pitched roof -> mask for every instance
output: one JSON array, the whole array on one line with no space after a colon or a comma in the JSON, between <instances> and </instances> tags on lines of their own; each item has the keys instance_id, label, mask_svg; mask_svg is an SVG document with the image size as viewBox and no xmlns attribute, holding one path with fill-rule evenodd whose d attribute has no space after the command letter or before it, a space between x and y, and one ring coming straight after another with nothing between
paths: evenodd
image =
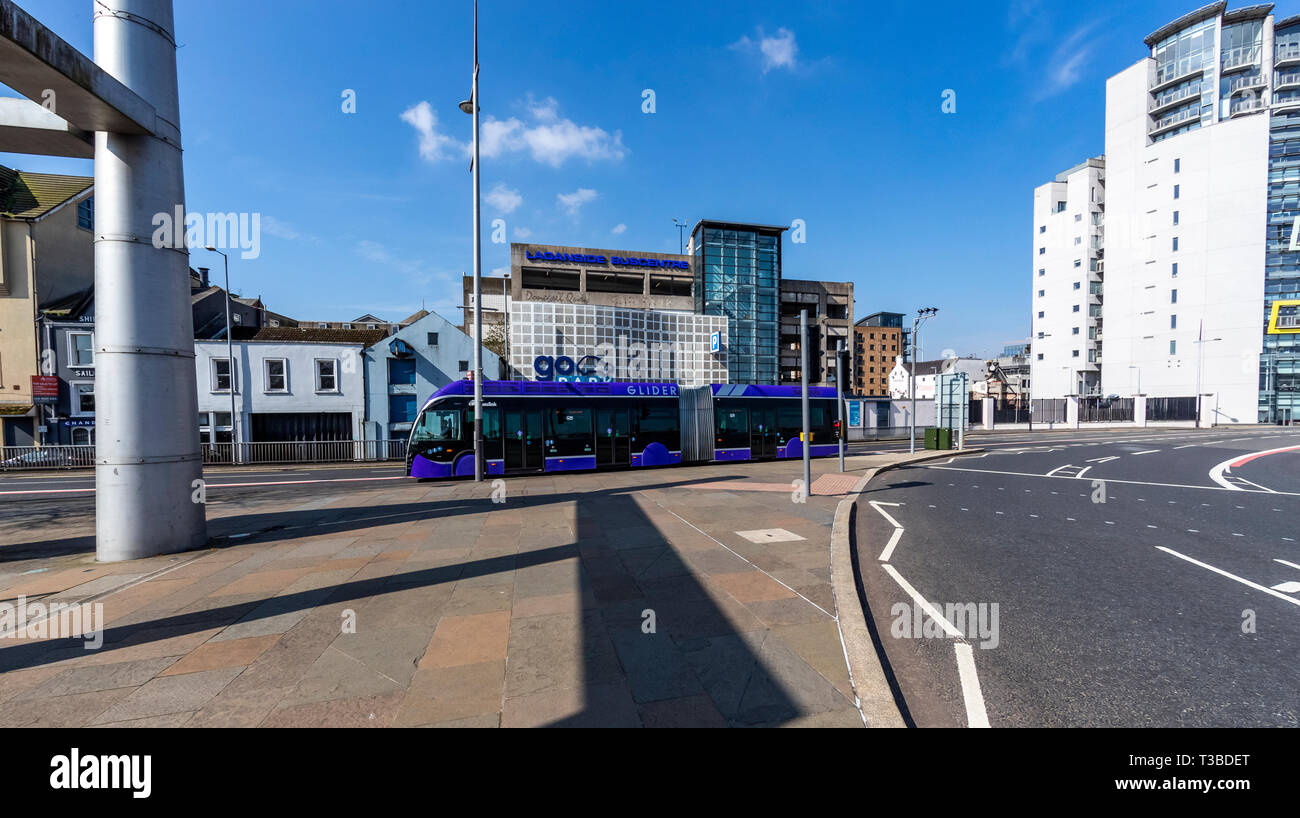
<instances>
[{"instance_id":1,"label":"pitched roof","mask_svg":"<svg viewBox=\"0 0 1300 818\"><path fill-rule=\"evenodd\" d=\"M303 327L264 327L253 334L250 340L261 342L321 342L352 343L368 346L388 337L387 329L368 330Z\"/></svg>"},{"instance_id":2,"label":"pitched roof","mask_svg":"<svg viewBox=\"0 0 1300 818\"><path fill-rule=\"evenodd\" d=\"M416 312L399 322L399 324L403 327L414 323L430 314L429 311L422 308Z\"/></svg>"},{"instance_id":3,"label":"pitched roof","mask_svg":"<svg viewBox=\"0 0 1300 818\"><path fill-rule=\"evenodd\" d=\"M0 165L0 215L13 218L32 219L40 218L56 207L90 189L95 181L92 177L72 176L24 172Z\"/></svg>"}]
</instances>

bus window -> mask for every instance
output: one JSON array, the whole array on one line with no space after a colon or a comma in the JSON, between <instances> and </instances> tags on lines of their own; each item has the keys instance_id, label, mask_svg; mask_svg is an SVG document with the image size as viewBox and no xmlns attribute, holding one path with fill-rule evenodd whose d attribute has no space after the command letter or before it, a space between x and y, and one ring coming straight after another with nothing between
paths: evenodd
<instances>
[{"instance_id":1,"label":"bus window","mask_svg":"<svg viewBox=\"0 0 1300 818\"><path fill-rule=\"evenodd\" d=\"M735 447L746 447L750 445L749 435L748 412L745 408L729 408L717 407L715 411L716 435L715 444L724 448Z\"/></svg>"},{"instance_id":2,"label":"bus window","mask_svg":"<svg viewBox=\"0 0 1300 818\"><path fill-rule=\"evenodd\" d=\"M591 441L592 435L592 417L590 408L556 408L551 413L552 436L558 440Z\"/></svg>"},{"instance_id":3,"label":"bus window","mask_svg":"<svg viewBox=\"0 0 1300 818\"><path fill-rule=\"evenodd\" d=\"M668 434L675 435L679 434L679 414L677 406L651 406L643 405L640 409L638 423L638 431L643 434Z\"/></svg>"},{"instance_id":4,"label":"bus window","mask_svg":"<svg viewBox=\"0 0 1300 818\"><path fill-rule=\"evenodd\" d=\"M460 440L461 436L460 409L431 409L424 412L415 428L411 439L412 443L450 441Z\"/></svg>"},{"instance_id":5,"label":"bus window","mask_svg":"<svg viewBox=\"0 0 1300 818\"><path fill-rule=\"evenodd\" d=\"M488 441L495 441L501 438L500 416L499 409L485 406L482 428L483 438ZM465 423L471 430L474 420L474 411L472 406L465 410Z\"/></svg>"}]
</instances>

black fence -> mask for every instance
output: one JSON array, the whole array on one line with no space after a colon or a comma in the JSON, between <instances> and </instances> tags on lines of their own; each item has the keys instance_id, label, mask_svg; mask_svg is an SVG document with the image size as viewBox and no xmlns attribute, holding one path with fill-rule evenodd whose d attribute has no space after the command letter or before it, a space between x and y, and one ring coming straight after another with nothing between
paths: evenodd
<instances>
[{"instance_id":1,"label":"black fence","mask_svg":"<svg viewBox=\"0 0 1300 818\"><path fill-rule=\"evenodd\" d=\"M1067 398L1059 399L1032 399L1033 411L1033 423L1065 423L1067 415Z\"/></svg>"},{"instance_id":2,"label":"black fence","mask_svg":"<svg viewBox=\"0 0 1300 818\"><path fill-rule=\"evenodd\" d=\"M1146 406L1146 420L1151 421L1192 421L1196 420L1197 402L1196 397L1167 397L1165 398L1148 398Z\"/></svg>"},{"instance_id":3,"label":"black fence","mask_svg":"<svg viewBox=\"0 0 1300 818\"><path fill-rule=\"evenodd\" d=\"M1134 398L1125 398L1084 397L1079 399L1079 422L1132 422L1134 418Z\"/></svg>"},{"instance_id":4,"label":"black fence","mask_svg":"<svg viewBox=\"0 0 1300 818\"><path fill-rule=\"evenodd\" d=\"M1028 423L1030 419L1028 404L1022 401L1003 398L997 398L994 402L994 424Z\"/></svg>"}]
</instances>

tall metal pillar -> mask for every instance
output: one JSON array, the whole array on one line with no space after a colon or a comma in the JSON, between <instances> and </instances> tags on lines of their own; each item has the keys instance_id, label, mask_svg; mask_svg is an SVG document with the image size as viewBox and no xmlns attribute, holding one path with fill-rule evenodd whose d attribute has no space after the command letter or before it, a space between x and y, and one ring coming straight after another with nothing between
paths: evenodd
<instances>
[{"instance_id":1,"label":"tall metal pillar","mask_svg":"<svg viewBox=\"0 0 1300 818\"><path fill-rule=\"evenodd\" d=\"M204 506L196 500L202 466L197 427L197 396L185 224L173 225L173 246L154 248L155 214L174 216L185 205L172 0L92 0L95 63L155 108L160 123L154 134L95 133L96 224L95 249L97 424L96 478L97 556L102 561L128 560L204 546L207 538Z\"/></svg>"},{"instance_id":2,"label":"tall metal pillar","mask_svg":"<svg viewBox=\"0 0 1300 818\"><path fill-rule=\"evenodd\" d=\"M808 338L808 310L804 307L800 312L801 350L801 375L802 445L802 468L805 496L809 496L811 492L810 463L810 445L811 441L808 373L810 358L810 354Z\"/></svg>"}]
</instances>

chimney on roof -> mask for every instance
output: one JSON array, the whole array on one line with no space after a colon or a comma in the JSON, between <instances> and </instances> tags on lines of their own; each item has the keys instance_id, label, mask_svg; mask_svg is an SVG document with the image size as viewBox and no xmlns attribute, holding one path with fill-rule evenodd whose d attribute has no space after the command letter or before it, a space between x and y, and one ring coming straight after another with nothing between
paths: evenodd
<instances>
[{"instance_id":1,"label":"chimney on roof","mask_svg":"<svg viewBox=\"0 0 1300 818\"><path fill-rule=\"evenodd\" d=\"M199 267L198 270L199 273L201 286L205 289L209 287L209 274L210 268L204 267Z\"/></svg>"}]
</instances>

